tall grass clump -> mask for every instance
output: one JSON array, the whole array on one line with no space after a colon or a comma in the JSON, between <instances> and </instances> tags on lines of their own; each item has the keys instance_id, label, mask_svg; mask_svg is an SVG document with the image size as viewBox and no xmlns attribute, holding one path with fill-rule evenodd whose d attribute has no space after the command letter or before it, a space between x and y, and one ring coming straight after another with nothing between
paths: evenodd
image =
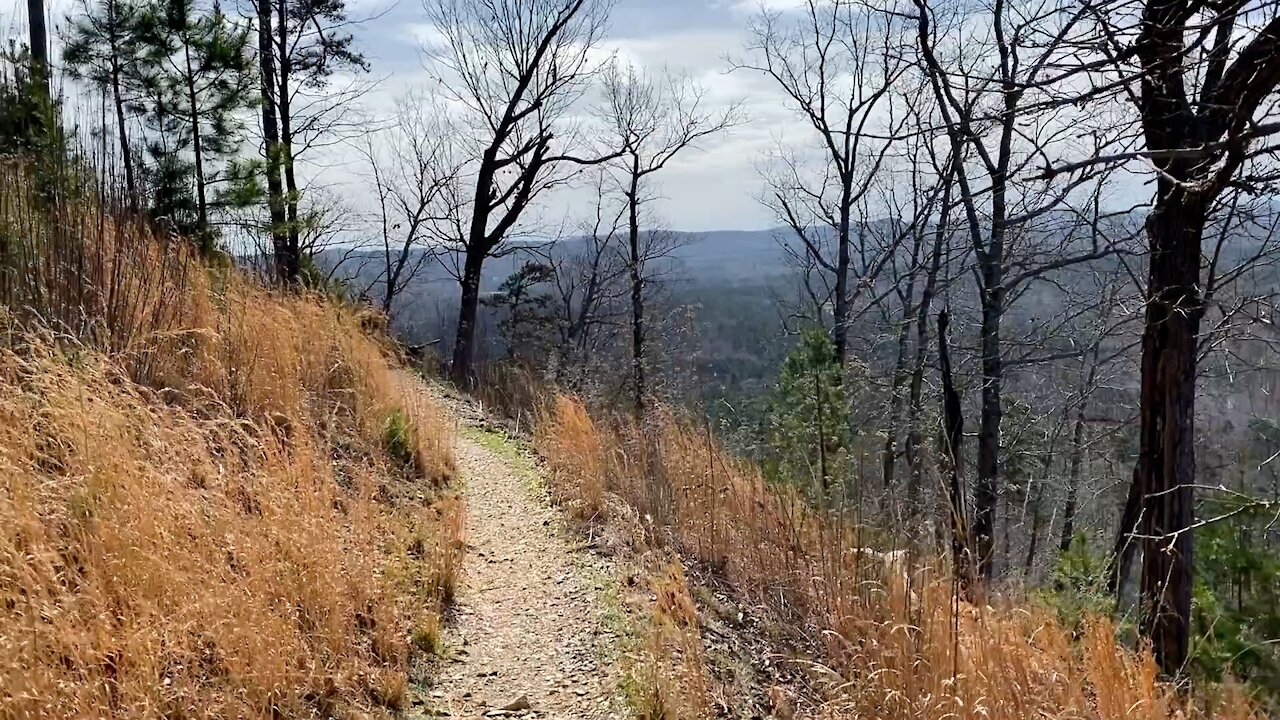
<instances>
[{"instance_id":1,"label":"tall grass clump","mask_svg":"<svg viewBox=\"0 0 1280 720\"><path fill-rule=\"evenodd\" d=\"M289 717L387 715L405 703L416 654L431 647L411 642L421 628L436 624L457 580L465 507L444 487L453 474L451 428L419 383L401 371L388 343L365 331L373 323L358 310L318 296L269 290L230 265L203 262L188 242L111 208L91 186L74 193L32 191L32 170L8 159L0 167L0 551L0 718L69 717ZM397 426L396 448L387 446L388 425Z\"/></svg>"},{"instance_id":2,"label":"tall grass clump","mask_svg":"<svg viewBox=\"0 0 1280 720\"><path fill-rule=\"evenodd\" d=\"M759 605L822 649L816 661L830 669L826 712L831 717L1008 719L1043 718L1151 718L1186 717L1261 718L1246 699L1229 687L1203 688L1196 694L1181 694L1160 680L1149 652L1134 652L1119 645L1108 617L1089 617L1082 636L1073 635L1046 607L993 598L989 607L962 603L941 563L924 558L891 568L869 547L892 542L883 531L873 532L844 516L819 511L795 493L767 484L756 467L729 455L707 431L660 410L642 428L622 418L605 426L595 421L581 402L562 395L549 404L538 422L537 445L549 464L556 495L584 504L599 491L617 495L651 525L645 534L668 544L694 564L717 575L743 597Z\"/></svg>"}]
</instances>

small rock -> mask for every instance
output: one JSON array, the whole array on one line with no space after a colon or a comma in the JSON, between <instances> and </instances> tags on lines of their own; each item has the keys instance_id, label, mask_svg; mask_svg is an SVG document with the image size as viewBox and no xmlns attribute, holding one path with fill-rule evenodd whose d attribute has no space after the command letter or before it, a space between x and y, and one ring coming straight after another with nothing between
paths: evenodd
<instances>
[{"instance_id":1,"label":"small rock","mask_svg":"<svg viewBox=\"0 0 1280 720\"><path fill-rule=\"evenodd\" d=\"M517 712L531 710L532 708L527 696L523 695L518 698L508 703L500 708L501 710L509 712Z\"/></svg>"}]
</instances>

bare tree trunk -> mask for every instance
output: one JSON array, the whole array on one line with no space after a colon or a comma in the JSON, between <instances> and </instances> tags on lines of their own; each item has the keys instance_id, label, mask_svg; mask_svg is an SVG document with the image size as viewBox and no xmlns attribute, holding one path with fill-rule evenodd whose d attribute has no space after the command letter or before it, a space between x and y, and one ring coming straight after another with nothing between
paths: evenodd
<instances>
[{"instance_id":1,"label":"bare tree trunk","mask_svg":"<svg viewBox=\"0 0 1280 720\"><path fill-rule=\"evenodd\" d=\"M642 418L645 412L647 393L644 352L645 334L645 323L643 294L644 286L641 264L638 196L640 175L637 156L633 156L631 179L627 195L628 209L629 271L632 316L631 321L632 343L632 376L634 411L637 419Z\"/></svg>"},{"instance_id":2,"label":"bare tree trunk","mask_svg":"<svg viewBox=\"0 0 1280 720\"><path fill-rule=\"evenodd\" d=\"M904 392L908 379L907 369L909 349L909 338L911 326L910 305L904 305L902 326L899 330L897 341L897 356L894 369L891 389L890 412L887 421L887 431L882 453L882 481L886 501L894 483L897 460L898 436L904 421L903 417L906 401ZM912 293L911 287L913 283L908 281L907 297L910 298Z\"/></svg>"},{"instance_id":3,"label":"bare tree trunk","mask_svg":"<svg viewBox=\"0 0 1280 720\"><path fill-rule=\"evenodd\" d=\"M497 150L496 146L490 146L483 154L477 176L468 236L465 246L464 273L459 280L461 292L458 321L450 369L452 382L460 386L469 387L475 382L474 365L474 348L478 308L478 295L484 261L490 249L488 242L488 227L494 190L494 167Z\"/></svg>"},{"instance_id":4,"label":"bare tree trunk","mask_svg":"<svg viewBox=\"0 0 1280 720\"><path fill-rule=\"evenodd\" d=\"M905 423L906 399L905 391L909 380L908 363L910 332L914 317L913 310L916 275L925 233L923 228L915 230L910 258L911 270L902 298L902 317L897 340L896 357L891 390L890 409L885 443L882 453L882 479L886 501L895 479L898 449L898 434L906 432Z\"/></svg>"},{"instance_id":5,"label":"bare tree trunk","mask_svg":"<svg viewBox=\"0 0 1280 720\"><path fill-rule=\"evenodd\" d=\"M907 464L910 472L906 494L911 506L911 514L918 514L923 505L919 497L922 489L923 467L918 453L921 446L920 417L923 410L923 385L928 353L929 327L928 319L936 287L947 237L947 228L951 201L952 181L949 175L944 181L939 220L935 232L931 258L915 319L916 335L916 352L910 382L905 454Z\"/></svg>"},{"instance_id":6,"label":"bare tree trunk","mask_svg":"<svg viewBox=\"0 0 1280 720\"><path fill-rule=\"evenodd\" d=\"M1118 607L1122 600L1125 586L1129 577L1133 558L1136 547L1132 536L1139 531L1138 525L1141 515L1141 505L1137 479L1137 469L1135 468L1134 479L1131 483L1122 512L1113 547L1108 559L1106 570L1108 592L1114 596ZM1143 461L1139 457L1138 464Z\"/></svg>"},{"instance_id":7,"label":"bare tree trunk","mask_svg":"<svg viewBox=\"0 0 1280 720\"><path fill-rule=\"evenodd\" d=\"M954 573L965 597L969 600L973 581L970 552L971 543L963 490L961 483L962 465L963 420L960 398L954 384L947 335L949 320L948 312L944 310L938 315L938 336L939 358L943 389L944 449L949 460L948 504L952 531L952 552Z\"/></svg>"},{"instance_id":8,"label":"bare tree trunk","mask_svg":"<svg viewBox=\"0 0 1280 720\"><path fill-rule=\"evenodd\" d=\"M184 52L189 120L192 133L192 143L197 199L197 222L200 233L201 250L207 254L211 253L213 248L207 244L210 240L205 232L208 224L207 195L204 165L204 156L197 94L191 61L189 44L184 43Z\"/></svg>"},{"instance_id":9,"label":"bare tree trunk","mask_svg":"<svg viewBox=\"0 0 1280 720\"><path fill-rule=\"evenodd\" d=\"M844 168L842 172L842 192L837 239L838 244L833 305L833 320L832 337L835 348L836 358L843 376L847 356L848 340L849 303L848 280L851 257L850 247L852 190L853 177L851 168Z\"/></svg>"},{"instance_id":10,"label":"bare tree trunk","mask_svg":"<svg viewBox=\"0 0 1280 720\"><path fill-rule=\"evenodd\" d=\"M45 101L49 100L49 76L48 43L44 0L27 0L27 7L29 19L29 39L31 62L32 85L41 96L41 100ZM44 112L44 108L40 107L38 112Z\"/></svg>"},{"instance_id":11,"label":"bare tree trunk","mask_svg":"<svg viewBox=\"0 0 1280 720\"><path fill-rule=\"evenodd\" d=\"M982 374L981 413L978 440L978 470L974 493L975 510L973 528L978 575L986 582L994 577L995 543L995 524L998 499L1000 431L1002 413L1001 400L1002 367L1000 341L1000 329L1003 293L999 287L999 270L992 266L983 268L984 278L981 337L982 357Z\"/></svg>"},{"instance_id":12,"label":"bare tree trunk","mask_svg":"<svg viewBox=\"0 0 1280 720\"><path fill-rule=\"evenodd\" d=\"M1038 549L1040 534L1043 529L1043 505L1044 487L1049 482L1052 472L1057 433L1056 430L1051 438L1050 447L1042 460L1043 478L1033 489L1029 489L1030 494L1028 499L1032 515L1029 541L1024 566L1024 574L1029 578L1034 570L1034 564Z\"/></svg>"},{"instance_id":13,"label":"bare tree trunk","mask_svg":"<svg viewBox=\"0 0 1280 720\"><path fill-rule=\"evenodd\" d=\"M1194 426L1197 339L1203 306L1199 288L1202 232L1208 215L1205 203L1196 192L1163 180L1161 196L1147 222L1151 254L1141 366L1140 460L1135 474L1142 505L1141 530L1144 562L1141 577L1143 607L1139 626L1151 640L1155 658L1164 672L1171 676L1182 672L1188 656L1193 573L1193 541L1195 461Z\"/></svg>"},{"instance_id":14,"label":"bare tree trunk","mask_svg":"<svg viewBox=\"0 0 1280 720\"><path fill-rule=\"evenodd\" d=\"M279 57L278 94L280 133L279 141L280 155L279 161L284 175L284 200L287 223L286 234L292 258L297 265L299 275L301 267L300 225L298 211L299 193L296 181L292 143L292 117L290 81L293 72L289 33L287 5L290 0L275 0L277 7L277 26Z\"/></svg>"},{"instance_id":15,"label":"bare tree trunk","mask_svg":"<svg viewBox=\"0 0 1280 720\"><path fill-rule=\"evenodd\" d=\"M112 99L116 118L117 135L125 177L125 187L130 208L137 210L137 189L131 151L128 138L121 80L123 69L120 63L120 49L117 41L118 7L117 0L111 0L109 11L112 22L112 53L110 70Z\"/></svg>"},{"instance_id":16,"label":"bare tree trunk","mask_svg":"<svg viewBox=\"0 0 1280 720\"><path fill-rule=\"evenodd\" d=\"M483 254L468 252L464 264L464 269L460 282L460 305L459 320L453 353L451 372L451 378L457 384L464 387L469 387L475 382L474 365L474 347L479 301L479 288L481 283Z\"/></svg>"},{"instance_id":17,"label":"bare tree trunk","mask_svg":"<svg viewBox=\"0 0 1280 720\"><path fill-rule=\"evenodd\" d=\"M262 110L268 204L276 275L279 283L292 286L298 282L300 270L300 258L291 250L285 228L285 218L283 188L280 177L279 125L276 113L275 94L275 70L272 27L272 0L257 0L259 57L261 77Z\"/></svg>"},{"instance_id":18,"label":"bare tree trunk","mask_svg":"<svg viewBox=\"0 0 1280 720\"><path fill-rule=\"evenodd\" d=\"M1070 548L1074 533L1074 522L1077 509L1078 496L1083 456L1083 437L1087 404L1087 396L1085 394L1077 411L1072 434L1072 445L1069 466L1067 491L1063 509L1063 522L1059 546L1060 553L1066 553ZM1092 383L1096 373L1096 363L1090 370L1085 392Z\"/></svg>"}]
</instances>

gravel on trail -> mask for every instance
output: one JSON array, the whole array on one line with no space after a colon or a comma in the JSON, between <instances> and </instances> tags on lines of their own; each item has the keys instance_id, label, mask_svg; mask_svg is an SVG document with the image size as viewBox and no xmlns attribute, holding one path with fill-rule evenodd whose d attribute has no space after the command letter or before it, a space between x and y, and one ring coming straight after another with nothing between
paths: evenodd
<instances>
[{"instance_id":1,"label":"gravel on trail","mask_svg":"<svg viewBox=\"0 0 1280 720\"><path fill-rule=\"evenodd\" d=\"M456 604L445 629L443 657L419 717L515 717L575 720L619 720L629 716L618 690L616 639L612 636L602 595L610 571L604 560L584 550L563 529L559 513L540 497L531 480L533 470L485 440L481 430L463 430L457 433L456 455L468 505L467 532L468 549Z\"/></svg>"}]
</instances>

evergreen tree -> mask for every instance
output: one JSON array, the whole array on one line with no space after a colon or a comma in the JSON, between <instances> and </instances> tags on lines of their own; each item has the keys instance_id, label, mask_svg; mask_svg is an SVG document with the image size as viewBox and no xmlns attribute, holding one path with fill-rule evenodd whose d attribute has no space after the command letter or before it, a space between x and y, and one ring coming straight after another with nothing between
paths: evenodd
<instances>
[{"instance_id":1,"label":"evergreen tree","mask_svg":"<svg viewBox=\"0 0 1280 720\"><path fill-rule=\"evenodd\" d=\"M0 155L27 153L58 153L63 139L60 129L57 104L41 87L32 70L32 62L29 49L11 40L8 47L0 50Z\"/></svg>"},{"instance_id":2,"label":"evergreen tree","mask_svg":"<svg viewBox=\"0 0 1280 720\"><path fill-rule=\"evenodd\" d=\"M552 298L546 291L539 291L538 286L551 282L555 276L555 269L546 263L535 261L527 261L514 273L506 278L496 293L482 300L483 304L503 311L503 316L499 323L499 328L507 344L510 357L540 358L550 354L553 342L555 316L552 311Z\"/></svg>"},{"instance_id":3,"label":"evergreen tree","mask_svg":"<svg viewBox=\"0 0 1280 720\"><path fill-rule=\"evenodd\" d=\"M321 134L331 133L344 123L337 118L360 93L350 88L329 93L326 103L305 102L307 93L327 89L333 74L341 71L366 72L369 65L355 48L353 36L345 29L351 25L344 0L255 0L259 72L265 164L266 196L277 276L285 285L299 282L303 261L301 236L307 220L299 208L302 195L295 173L295 164L304 147L317 145Z\"/></svg>"},{"instance_id":4,"label":"evergreen tree","mask_svg":"<svg viewBox=\"0 0 1280 720\"><path fill-rule=\"evenodd\" d=\"M840 365L830 335L821 329L816 328L804 331L800 343L784 359L770 409L770 443L777 454L774 464L779 480L811 483L822 502L830 502L833 480L847 476L848 464L847 437L849 426L849 413Z\"/></svg>"},{"instance_id":5,"label":"evergreen tree","mask_svg":"<svg viewBox=\"0 0 1280 720\"><path fill-rule=\"evenodd\" d=\"M135 160L128 130L128 122L140 112L137 102L140 80L137 69L141 44L140 39L142 8L135 0L104 0L94 7L85 2L82 14L72 20L63 54L64 61L72 77L89 82L111 100L116 128L116 137L125 178L125 187L130 203L136 202L138 191Z\"/></svg>"},{"instance_id":6,"label":"evergreen tree","mask_svg":"<svg viewBox=\"0 0 1280 720\"><path fill-rule=\"evenodd\" d=\"M204 11L192 0L162 0L150 8L143 22L144 64L151 69L147 82L153 102L148 112L148 124L159 133L161 141L151 143L151 155L157 160L152 180L166 186L155 188L157 213L168 214L181 229L197 234L204 251L212 251L214 236L210 226L211 186L223 179L218 169L232 160L240 147L244 128L238 114L255 103L255 79L247 28L239 28L216 4ZM191 196L189 200L182 200L183 193Z\"/></svg>"}]
</instances>

